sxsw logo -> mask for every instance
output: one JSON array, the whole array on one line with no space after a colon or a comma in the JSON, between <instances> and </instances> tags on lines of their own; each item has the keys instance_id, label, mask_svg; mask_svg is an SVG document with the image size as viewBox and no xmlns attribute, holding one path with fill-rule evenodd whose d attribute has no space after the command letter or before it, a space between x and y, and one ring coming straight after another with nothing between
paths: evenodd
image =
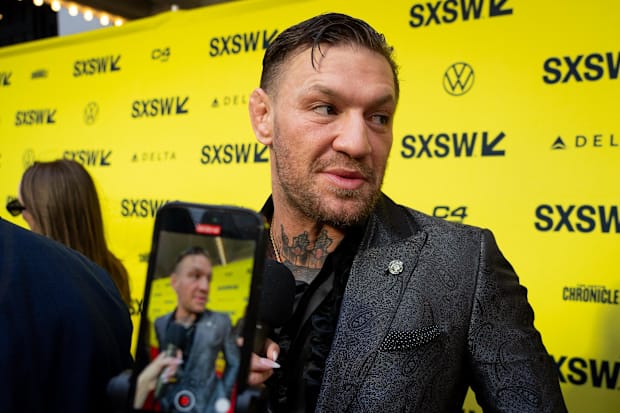
<instances>
[{"instance_id":1,"label":"sxsw logo","mask_svg":"<svg viewBox=\"0 0 620 413\"><path fill-rule=\"evenodd\" d=\"M620 140L617 141L613 133L611 134L601 134L577 135L573 138L565 138L558 136L552 144L551 149L556 150L565 150L569 148L579 149L592 147L593 148L616 148L620 147Z\"/></svg>"},{"instance_id":2,"label":"sxsw logo","mask_svg":"<svg viewBox=\"0 0 620 413\"><path fill-rule=\"evenodd\" d=\"M261 144L255 143L228 143L230 144L210 145L204 145L201 150L201 156L200 161L202 165L223 164L236 164L259 163L266 163L268 159L265 155L267 147Z\"/></svg>"},{"instance_id":3,"label":"sxsw logo","mask_svg":"<svg viewBox=\"0 0 620 413\"><path fill-rule=\"evenodd\" d=\"M494 133L486 131L474 131L472 132L454 132L450 133L444 132L428 134L407 135L403 137L401 142L402 148L400 154L404 159L417 158L476 157L476 156L489 157L505 156L505 150L500 147L500 145L506 136L504 132Z\"/></svg>"},{"instance_id":4,"label":"sxsw logo","mask_svg":"<svg viewBox=\"0 0 620 413\"><path fill-rule=\"evenodd\" d=\"M79 77L85 75L89 76L120 71L121 69L120 64L121 54L117 55L109 55L107 56L90 58L85 60L78 60L74 62L73 69L73 77Z\"/></svg>"},{"instance_id":5,"label":"sxsw logo","mask_svg":"<svg viewBox=\"0 0 620 413\"><path fill-rule=\"evenodd\" d=\"M594 53L586 55L555 57L551 57L546 60L543 65L543 69L545 73L542 78L545 83L550 84L566 83L571 81L575 82L592 81L597 81L603 79L617 80L620 69L620 52L607 52L605 53Z\"/></svg>"},{"instance_id":6,"label":"sxsw logo","mask_svg":"<svg viewBox=\"0 0 620 413\"><path fill-rule=\"evenodd\" d=\"M534 224L537 230L543 232L574 232L589 233L593 232L602 233L620 233L620 219L617 205L558 205L542 204L537 207L535 211L536 220Z\"/></svg>"},{"instance_id":7,"label":"sxsw logo","mask_svg":"<svg viewBox=\"0 0 620 413\"><path fill-rule=\"evenodd\" d=\"M561 383L569 383L578 386L582 386L587 385L596 388L610 390L619 390L620 362L607 360L593 359L587 359L579 357L571 357L564 355L557 358L553 357L557 372Z\"/></svg>"},{"instance_id":8,"label":"sxsw logo","mask_svg":"<svg viewBox=\"0 0 620 413\"><path fill-rule=\"evenodd\" d=\"M170 201L166 200L162 200L145 198L123 198L120 204L122 217L131 218L131 217L140 218L154 218L158 210Z\"/></svg>"},{"instance_id":9,"label":"sxsw logo","mask_svg":"<svg viewBox=\"0 0 620 413\"><path fill-rule=\"evenodd\" d=\"M226 55L234 55L242 53L254 52L258 50L266 50L278 33L278 29L274 30L266 30L243 33L237 33L225 36L215 37L211 38L209 44L210 45L209 56L214 57L218 57Z\"/></svg>"},{"instance_id":10,"label":"sxsw logo","mask_svg":"<svg viewBox=\"0 0 620 413\"><path fill-rule=\"evenodd\" d=\"M65 159L73 160L87 166L93 166L106 167L111 166L111 160L112 150L106 149L98 149L94 150L84 149L78 150L64 150L62 157Z\"/></svg>"},{"instance_id":11,"label":"sxsw logo","mask_svg":"<svg viewBox=\"0 0 620 413\"><path fill-rule=\"evenodd\" d=\"M460 21L478 20L482 18L490 18L508 15L512 15L514 9L507 7L508 0L445 0L431 2L417 3L411 6L409 25L413 28L418 28L423 26L448 24Z\"/></svg>"},{"instance_id":12,"label":"sxsw logo","mask_svg":"<svg viewBox=\"0 0 620 413\"><path fill-rule=\"evenodd\" d=\"M46 109L41 109L21 111L16 112L14 125L18 127L20 126L47 125L56 124L56 117L57 109L48 108Z\"/></svg>"},{"instance_id":13,"label":"sxsw logo","mask_svg":"<svg viewBox=\"0 0 620 413\"><path fill-rule=\"evenodd\" d=\"M182 115L189 113L188 103L189 99L189 96L172 96L170 97L163 97L147 99L135 100L132 102L131 111L131 117L135 119L145 117L156 117Z\"/></svg>"},{"instance_id":14,"label":"sxsw logo","mask_svg":"<svg viewBox=\"0 0 620 413\"><path fill-rule=\"evenodd\" d=\"M0 86L5 87L11 86L11 82L12 72L0 72Z\"/></svg>"}]
</instances>

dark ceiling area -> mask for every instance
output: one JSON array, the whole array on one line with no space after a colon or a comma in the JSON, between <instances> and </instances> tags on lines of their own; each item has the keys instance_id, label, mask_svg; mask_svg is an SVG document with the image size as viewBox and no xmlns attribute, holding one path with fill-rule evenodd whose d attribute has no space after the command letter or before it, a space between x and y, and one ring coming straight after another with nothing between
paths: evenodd
<instances>
[{"instance_id":1,"label":"dark ceiling area","mask_svg":"<svg viewBox=\"0 0 620 413\"><path fill-rule=\"evenodd\" d=\"M0 0L0 47L59 35L57 14L51 9L52 0L41 0L42 6L36 6L32 0ZM61 0L62 8L72 4L84 9L92 8L100 14L105 13L130 21L155 15L164 12L176 9L189 9L242 0Z\"/></svg>"}]
</instances>

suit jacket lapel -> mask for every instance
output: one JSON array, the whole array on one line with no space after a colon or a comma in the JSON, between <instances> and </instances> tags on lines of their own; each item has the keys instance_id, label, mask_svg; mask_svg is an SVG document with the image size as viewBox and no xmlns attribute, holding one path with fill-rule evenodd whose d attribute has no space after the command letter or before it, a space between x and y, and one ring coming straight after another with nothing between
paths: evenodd
<instances>
[{"instance_id":1,"label":"suit jacket lapel","mask_svg":"<svg viewBox=\"0 0 620 413\"><path fill-rule=\"evenodd\" d=\"M365 237L365 241L370 248L360 251L354 260L343 300L338 324L330 353L326 363L322 386L316 411L344 411L353 399L377 353L378 349L387 333L392 320L402 298L403 291L409 282L426 239L426 232L417 232L406 238L396 240L385 246L386 228L379 228L371 222L370 228ZM375 244L384 244L384 248Z\"/></svg>"}]
</instances>

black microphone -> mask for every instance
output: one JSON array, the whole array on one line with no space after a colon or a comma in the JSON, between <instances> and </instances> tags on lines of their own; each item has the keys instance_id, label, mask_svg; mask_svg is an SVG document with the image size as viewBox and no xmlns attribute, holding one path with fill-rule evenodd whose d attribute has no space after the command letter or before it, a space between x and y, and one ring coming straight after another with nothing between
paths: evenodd
<instances>
[{"instance_id":1,"label":"black microphone","mask_svg":"<svg viewBox=\"0 0 620 413\"><path fill-rule=\"evenodd\" d=\"M176 357L178 349L184 351L187 334L186 328L181 324L172 321L167 328L165 338L166 348L165 350L166 356L172 357ZM163 389L168 382L174 381L174 377L166 377L166 368L159 377L154 394L155 398L159 398Z\"/></svg>"},{"instance_id":2,"label":"black microphone","mask_svg":"<svg viewBox=\"0 0 620 413\"><path fill-rule=\"evenodd\" d=\"M264 342L271 334L274 328L280 327L291 317L293 310L295 295L295 280L293 275L289 269L283 264L274 260L266 259L265 261L261 292L254 343L254 352L261 356L265 356Z\"/></svg>"}]
</instances>

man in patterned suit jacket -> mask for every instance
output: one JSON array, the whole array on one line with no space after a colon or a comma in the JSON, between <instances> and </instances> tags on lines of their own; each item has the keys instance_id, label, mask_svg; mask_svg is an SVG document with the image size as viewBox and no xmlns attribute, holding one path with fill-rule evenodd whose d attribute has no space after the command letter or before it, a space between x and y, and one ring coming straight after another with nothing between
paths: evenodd
<instances>
[{"instance_id":1,"label":"man in patterned suit jacket","mask_svg":"<svg viewBox=\"0 0 620 413\"><path fill-rule=\"evenodd\" d=\"M183 342L183 362L176 370L178 380L165 386L159 399L164 412L173 412L178 411L207 413L216 411L216 403L220 400L230 400L240 361L240 351L236 341L230 317L226 314L206 309L212 273L211 261L207 251L200 247L191 247L180 254L177 258L171 278L171 284L177 295L177 307L174 311L155 320L155 330L161 351L168 347L169 338L167 334L172 323L177 323L186 327L186 336ZM220 351L224 353L225 367L221 379L216 375L216 361ZM178 403L182 399L189 405L182 405Z\"/></svg>"},{"instance_id":2,"label":"man in patterned suit jacket","mask_svg":"<svg viewBox=\"0 0 620 413\"><path fill-rule=\"evenodd\" d=\"M364 21L333 12L312 18L283 31L265 52L260 87L251 94L249 105L251 122L257 139L271 150L272 195L262 209L272 228L270 255L290 268L297 281L295 312L266 348L272 362L277 357L282 368L274 370L255 358L249 382L257 384L268 378L272 412L460 412L469 386L485 411L520 412L566 412L555 368L533 323L534 317L524 288L488 230L446 222L396 204L380 191L392 140L393 119L399 95L397 68L385 39Z\"/></svg>"}]
</instances>

